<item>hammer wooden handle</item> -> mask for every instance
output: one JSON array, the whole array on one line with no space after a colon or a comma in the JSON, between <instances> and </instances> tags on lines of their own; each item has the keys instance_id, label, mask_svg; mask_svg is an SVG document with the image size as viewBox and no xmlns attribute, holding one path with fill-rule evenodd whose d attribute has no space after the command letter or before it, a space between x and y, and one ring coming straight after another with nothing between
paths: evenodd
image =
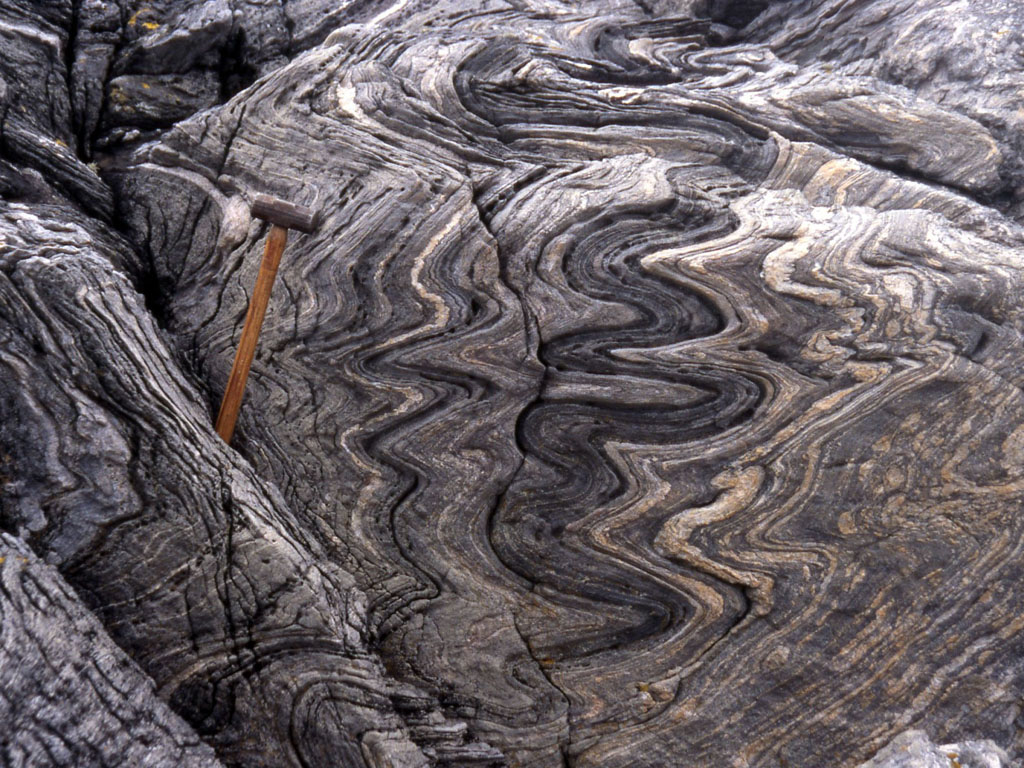
<instances>
[{"instance_id":1,"label":"hammer wooden handle","mask_svg":"<svg viewBox=\"0 0 1024 768\"><path fill-rule=\"evenodd\" d=\"M269 233L255 286L249 305L241 337L216 422L216 430L225 442L230 443L243 397L247 378L254 355L257 341L264 318L272 288L289 231L285 227L273 224Z\"/></svg>"}]
</instances>

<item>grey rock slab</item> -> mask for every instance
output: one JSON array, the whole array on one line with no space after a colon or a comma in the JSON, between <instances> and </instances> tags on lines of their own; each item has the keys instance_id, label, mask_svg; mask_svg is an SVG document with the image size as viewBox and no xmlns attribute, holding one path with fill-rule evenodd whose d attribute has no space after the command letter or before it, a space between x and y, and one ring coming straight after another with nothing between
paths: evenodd
<instances>
[{"instance_id":1,"label":"grey rock slab","mask_svg":"<svg viewBox=\"0 0 1024 768\"><path fill-rule=\"evenodd\" d=\"M171 704L230 765L318 765L727 766L856 766L910 727L952 744L979 733L1020 759L1024 651L1019 589L1024 573L1022 229L1013 219L1020 152L1015 136L1013 9L1002 3L846 2L423 1L324 3L315 0L124 4L0 5L32 85L7 85L1 188L8 199L0 215L0 443L10 465L0 520L60 572ZM229 370L267 228L247 210L258 192L319 210L319 230L289 237L232 449L209 426ZM173 113L168 105L197 78L200 99ZM132 96L119 105L106 98L113 81ZM119 235L95 222L112 210Z\"/></svg>"},{"instance_id":2,"label":"grey rock slab","mask_svg":"<svg viewBox=\"0 0 1024 768\"><path fill-rule=\"evenodd\" d=\"M67 223L48 210L5 204L0 211L0 431L7 487L0 501L0 522L61 571L116 640L155 681L159 695L184 716L228 765L365 765L367 749L377 760L410 767L427 764L393 711L381 664L365 647L365 599L347 573L318 556L278 493L226 448L212 430L202 400L178 365L140 297L88 223Z\"/></svg>"},{"instance_id":3,"label":"grey rock slab","mask_svg":"<svg viewBox=\"0 0 1024 768\"><path fill-rule=\"evenodd\" d=\"M75 201L91 214L109 220L114 210L110 191L92 168L77 156L78 137L72 122L72 109L65 58L73 15L71 3L56 2L36 4L3 3L0 7L0 40L4 53L0 60L0 150L5 160L40 174L45 183Z\"/></svg>"},{"instance_id":4,"label":"grey rock slab","mask_svg":"<svg viewBox=\"0 0 1024 768\"><path fill-rule=\"evenodd\" d=\"M965 2L958 0L883 0L879 2L836 2L832 0L802 0L790 3L775 3L742 33L747 40L767 43L779 56L802 65L844 75L869 76L909 88L922 99L964 115L986 126L1002 147L1001 183L989 189L988 193L1013 192L1024 187L1024 120L1018 108L1024 77L1020 66L1024 52L1024 9L1019 3L996 0ZM960 142L960 134L950 134L951 141Z\"/></svg>"},{"instance_id":5,"label":"grey rock slab","mask_svg":"<svg viewBox=\"0 0 1024 768\"><path fill-rule=\"evenodd\" d=\"M215 768L221 765L208 745L156 695L154 683L109 637L101 624L54 568L40 561L23 541L0 532L0 720L5 735L0 740L0 763L11 768L55 766L120 766L128 764L153 768ZM4 457L0 467L10 467L10 457Z\"/></svg>"},{"instance_id":6,"label":"grey rock slab","mask_svg":"<svg viewBox=\"0 0 1024 768\"><path fill-rule=\"evenodd\" d=\"M320 229L289 244L254 366L236 446L283 491L300 524L368 595L370 633L393 677L428 689L469 731L524 765L663 766L686 760L722 766L856 765L914 721L952 735L984 729L1004 744L1014 740L1021 652L1015 596L1022 573L1018 468L1021 229L979 199L1002 188L1003 148L983 123L871 76L799 66L756 44L713 45L707 19L651 20L634 5L547 5L535 15L499 2L480 10L453 3L405 4L378 20L346 27L217 108L179 124L110 171L138 244L152 255L175 342L217 394L225 381L265 231L235 213L261 191L321 210Z\"/></svg>"},{"instance_id":7,"label":"grey rock slab","mask_svg":"<svg viewBox=\"0 0 1024 768\"><path fill-rule=\"evenodd\" d=\"M197 112L220 102L221 84L217 73L210 71L193 71L183 75L168 74L158 75L125 75L113 78L108 85L106 120L109 126L133 126L146 129L167 127Z\"/></svg>"},{"instance_id":8,"label":"grey rock slab","mask_svg":"<svg viewBox=\"0 0 1024 768\"><path fill-rule=\"evenodd\" d=\"M1008 768L1011 764L1009 756L994 743L986 740L937 745L930 740L927 734L921 731L909 731L896 738L873 758L862 764L860 768Z\"/></svg>"},{"instance_id":9,"label":"grey rock slab","mask_svg":"<svg viewBox=\"0 0 1024 768\"><path fill-rule=\"evenodd\" d=\"M229 0L211 0L199 3L176 3L162 13L151 7L140 4L126 23L135 38L116 59L113 66L114 73L166 74L187 72L200 60L223 45L233 30L233 11Z\"/></svg>"},{"instance_id":10,"label":"grey rock slab","mask_svg":"<svg viewBox=\"0 0 1024 768\"><path fill-rule=\"evenodd\" d=\"M432 108L386 68L369 62L349 73L339 68L346 54L336 47L309 53L264 80L251 93L171 131L163 145L139 151L144 163L120 175L132 222L147 222L161 236L150 245L162 280L177 280L169 315L185 347L194 347L218 383L226 376L238 321L262 244L262 230L255 222L244 242L228 253L214 248L229 200L214 183L227 184L243 196L260 191L321 210L321 225L314 235L293 238L280 273L279 294L296 296L305 308L278 304L266 321L241 423L240 444L262 471L271 471L325 545L358 579L369 598L375 636L395 648L389 658L414 681L427 683L453 703L453 714L473 713L475 735L558 760L557 737L564 727L564 698L546 681L517 631L508 605L521 588L487 549L461 539L459 531L485 527L487 511L518 465L513 432L515 415L535 392L540 367L530 359L520 303L500 278L498 254L474 204L457 126L439 117L438 124L452 139L439 153L419 142L402 148L403 115L430 115ZM263 404L287 409L289 430L252 418ZM398 512L410 524L396 537L386 511L404 496L409 507ZM221 299L209 286L232 272ZM439 631L454 645L450 651L428 639ZM270 442L249 437L253 429L277 433ZM493 674L500 668L517 668L515 680ZM263 136L278 135L270 143L279 150L268 154ZM346 204L330 203L341 184ZM423 460L436 477L423 483ZM333 234L352 227L352 234L336 241ZM399 119L388 125L390 110L399 109ZM304 143L316 153L292 151Z\"/></svg>"},{"instance_id":11,"label":"grey rock slab","mask_svg":"<svg viewBox=\"0 0 1024 768\"><path fill-rule=\"evenodd\" d=\"M71 1L58 0L51 3L30 3L4 2L0 7L0 40L4 53L0 63L0 101L4 106L4 120L16 117L26 123L26 130L61 141L66 145L72 144L69 95L65 71L64 58L72 16Z\"/></svg>"}]
</instances>

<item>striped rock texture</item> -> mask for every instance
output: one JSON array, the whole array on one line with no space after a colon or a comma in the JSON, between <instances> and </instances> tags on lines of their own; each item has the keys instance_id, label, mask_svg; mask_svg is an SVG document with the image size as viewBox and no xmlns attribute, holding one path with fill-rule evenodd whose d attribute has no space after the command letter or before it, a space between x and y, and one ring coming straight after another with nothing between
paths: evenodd
<instances>
[{"instance_id":1,"label":"striped rock texture","mask_svg":"<svg viewBox=\"0 0 1024 768\"><path fill-rule=\"evenodd\" d=\"M7 534L0 534L0 615L3 619L3 633L0 637L0 716L6 730L1 754L5 765L81 765L213 768L220 766L211 748L200 741L194 731L153 694L153 683L109 638L99 621L91 614L52 566L43 565L23 542Z\"/></svg>"},{"instance_id":2,"label":"striped rock texture","mask_svg":"<svg viewBox=\"0 0 1024 768\"><path fill-rule=\"evenodd\" d=\"M158 726L160 750L230 766L426 766L838 768L891 764L904 746L930 761L935 743L971 745L986 768L1024 760L1024 468L1024 8L1003 0L288 0L0 2L0 151L0 525L63 597L33 604L1 594L0 677L44 689L37 657L75 659L63 686L85 690L115 642L134 662L88 735L57 707L36 707L15 726L22 744L52 732L82 756L101 732L121 745ZM232 448L210 425L231 366L268 226L248 212L258 192L317 209L319 229L289 237ZM0 740L0 761L13 765L105 764L38 749L33 763ZM8 609L33 642L8 641Z\"/></svg>"}]
</instances>

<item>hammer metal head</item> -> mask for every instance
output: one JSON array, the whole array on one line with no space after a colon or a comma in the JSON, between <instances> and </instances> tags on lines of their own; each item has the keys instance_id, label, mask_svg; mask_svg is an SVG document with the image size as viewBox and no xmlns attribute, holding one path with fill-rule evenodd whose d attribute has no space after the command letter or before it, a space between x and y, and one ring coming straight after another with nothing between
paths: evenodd
<instances>
[{"instance_id":1,"label":"hammer metal head","mask_svg":"<svg viewBox=\"0 0 1024 768\"><path fill-rule=\"evenodd\" d=\"M252 207L252 215L288 229L296 229L306 233L312 232L317 224L317 216L314 210L263 194L257 194Z\"/></svg>"}]
</instances>

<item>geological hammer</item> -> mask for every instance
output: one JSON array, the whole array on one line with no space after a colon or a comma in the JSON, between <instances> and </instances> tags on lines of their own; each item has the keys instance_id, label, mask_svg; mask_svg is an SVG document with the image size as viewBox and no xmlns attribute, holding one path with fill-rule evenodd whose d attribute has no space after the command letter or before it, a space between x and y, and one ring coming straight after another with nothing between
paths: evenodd
<instances>
[{"instance_id":1,"label":"geological hammer","mask_svg":"<svg viewBox=\"0 0 1024 768\"><path fill-rule=\"evenodd\" d=\"M310 209L259 193L255 199L251 209L252 215L267 221L271 224L254 289L248 308L239 344L216 421L216 431L226 443L230 443L232 437L259 335L280 261L290 228L306 233L313 232L317 223L317 216Z\"/></svg>"}]
</instances>

